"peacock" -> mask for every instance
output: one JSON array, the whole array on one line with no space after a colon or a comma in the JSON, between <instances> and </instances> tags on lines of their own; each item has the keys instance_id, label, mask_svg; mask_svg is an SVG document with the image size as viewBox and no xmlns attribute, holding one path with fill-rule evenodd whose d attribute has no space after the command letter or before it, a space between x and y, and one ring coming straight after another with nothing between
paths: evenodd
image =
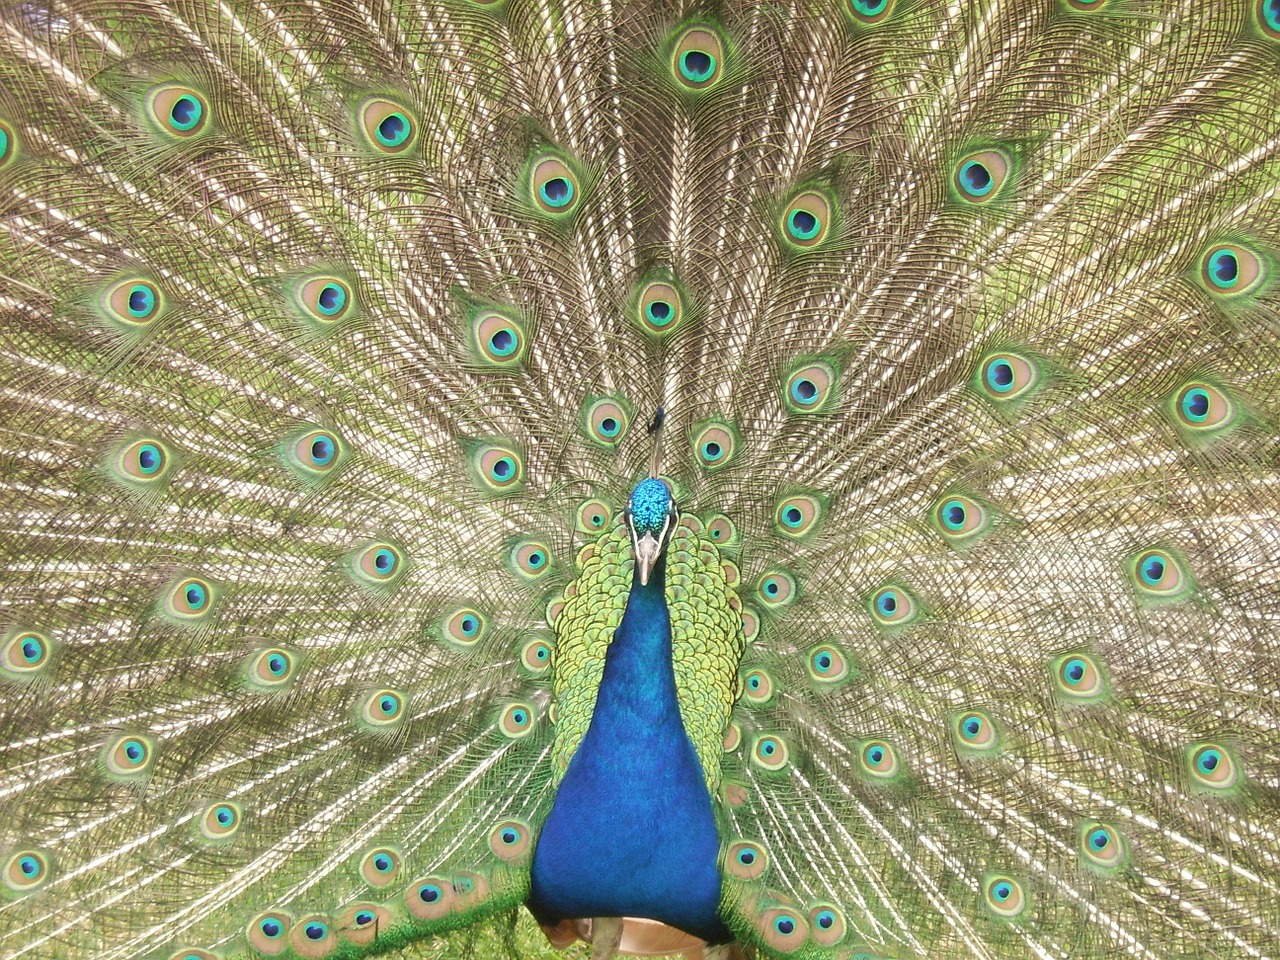
<instances>
[{"instance_id":1,"label":"peacock","mask_svg":"<svg viewBox=\"0 0 1280 960\"><path fill-rule=\"evenodd\" d=\"M703 960L1237 960L1280 959L1280 0L0 0L0 955L8 960L319 960L323 958L674 955Z\"/></svg>"}]
</instances>

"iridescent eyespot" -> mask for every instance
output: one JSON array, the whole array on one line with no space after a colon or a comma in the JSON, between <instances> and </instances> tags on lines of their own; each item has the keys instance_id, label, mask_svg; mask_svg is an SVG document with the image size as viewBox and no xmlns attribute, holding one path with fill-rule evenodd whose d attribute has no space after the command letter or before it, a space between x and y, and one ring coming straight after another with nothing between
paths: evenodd
<instances>
[{"instance_id":1,"label":"iridescent eyespot","mask_svg":"<svg viewBox=\"0 0 1280 960\"><path fill-rule=\"evenodd\" d=\"M401 692L382 687L367 694L359 701L358 712L359 718L374 729L385 729L402 724L407 716L408 697Z\"/></svg>"},{"instance_id":2,"label":"iridescent eyespot","mask_svg":"<svg viewBox=\"0 0 1280 960\"><path fill-rule=\"evenodd\" d=\"M102 759L108 773L114 777L129 780L135 780L148 774L154 762L154 752L153 743L149 738L137 735L127 735L117 737L107 743L102 752Z\"/></svg>"},{"instance_id":3,"label":"iridescent eyespot","mask_svg":"<svg viewBox=\"0 0 1280 960\"><path fill-rule=\"evenodd\" d=\"M995 875L984 878L983 891L985 903L991 911L1003 918L1013 918L1022 913L1026 906L1026 899L1021 884L1013 878L1002 875Z\"/></svg>"},{"instance_id":4,"label":"iridescent eyespot","mask_svg":"<svg viewBox=\"0 0 1280 960\"><path fill-rule=\"evenodd\" d=\"M847 931L847 923L843 912L835 904L819 903L809 907L809 922L811 939L816 943L823 946L834 946L843 940Z\"/></svg>"},{"instance_id":5,"label":"iridescent eyespot","mask_svg":"<svg viewBox=\"0 0 1280 960\"><path fill-rule=\"evenodd\" d=\"M935 527L952 546L961 549L971 546L989 530L992 517L986 507L971 498L958 494L943 498L938 502L931 514L931 519Z\"/></svg>"},{"instance_id":6,"label":"iridescent eyespot","mask_svg":"<svg viewBox=\"0 0 1280 960\"><path fill-rule=\"evenodd\" d=\"M284 649L276 647L268 647L257 651L250 655L246 667L246 675L250 686L265 691L276 691L286 688L294 678L297 660L294 654Z\"/></svg>"},{"instance_id":7,"label":"iridescent eyespot","mask_svg":"<svg viewBox=\"0 0 1280 960\"><path fill-rule=\"evenodd\" d=\"M485 617L473 608L460 608L446 615L441 622L441 636L445 641L465 647L472 647L484 637L487 624Z\"/></svg>"},{"instance_id":8,"label":"iridescent eyespot","mask_svg":"<svg viewBox=\"0 0 1280 960\"><path fill-rule=\"evenodd\" d=\"M402 861L399 853L388 847L376 847L362 856L359 866L360 876L370 885L376 887L384 887L394 882L400 871Z\"/></svg>"},{"instance_id":9,"label":"iridescent eyespot","mask_svg":"<svg viewBox=\"0 0 1280 960\"><path fill-rule=\"evenodd\" d=\"M784 536L797 540L803 539L816 532L823 516L824 509L822 501L816 496L809 494L796 494L784 498L776 505L774 513L775 529Z\"/></svg>"},{"instance_id":10,"label":"iridescent eyespot","mask_svg":"<svg viewBox=\"0 0 1280 960\"><path fill-rule=\"evenodd\" d=\"M0 877L5 887L16 894L23 894L33 891L47 882L51 874L51 862L48 854L40 850L31 849L14 852L6 862Z\"/></svg>"},{"instance_id":11,"label":"iridescent eyespot","mask_svg":"<svg viewBox=\"0 0 1280 960\"><path fill-rule=\"evenodd\" d=\"M544 676L550 668L552 661L552 646L548 640L541 638L535 638L524 643L521 649L521 655L520 662L526 672L533 676Z\"/></svg>"},{"instance_id":12,"label":"iridescent eyespot","mask_svg":"<svg viewBox=\"0 0 1280 960\"><path fill-rule=\"evenodd\" d=\"M160 131L175 138L184 139L195 137L206 129L210 118L207 101L203 95L189 87L173 84L166 84L151 88L146 95L147 110L150 117Z\"/></svg>"},{"instance_id":13,"label":"iridescent eyespot","mask_svg":"<svg viewBox=\"0 0 1280 960\"><path fill-rule=\"evenodd\" d=\"M401 154L411 149L416 141L417 133L417 120L415 115L401 104L382 97L371 97L363 100L358 109L359 126L368 144L377 152L388 155Z\"/></svg>"},{"instance_id":14,"label":"iridescent eyespot","mask_svg":"<svg viewBox=\"0 0 1280 960\"><path fill-rule=\"evenodd\" d=\"M0 118L0 169L12 161L17 152L17 139L13 129L6 121Z\"/></svg>"},{"instance_id":15,"label":"iridescent eyespot","mask_svg":"<svg viewBox=\"0 0 1280 960\"><path fill-rule=\"evenodd\" d=\"M356 301L350 286L345 280L331 275L316 275L304 278L296 285L294 299L308 319L320 330L329 329L355 312Z\"/></svg>"},{"instance_id":16,"label":"iridescent eyespot","mask_svg":"<svg viewBox=\"0 0 1280 960\"><path fill-rule=\"evenodd\" d=\"M402 581L408 565L404 554L397 546L385 541L371 541L359 547L346 557L346 571L356 585L376 594L388 592Z\"/></svg>"},{"instance_id":17,"label":"iridescent eyespot","mask_svg":"<svg viewBox=\"0 0 1280 960\"><path fill-rule=\"evenodd\" d=\"M287 949L288 934L292 924L288 914L273 910L256 915L246 927L246 938L253 949L267 956L274 956Z\"/></svg>"},{"instance_id":18,"label":"iridescent eyespot","mask_svg":"<svg viewBox=\"0 0 1280 960\"><path fill-rule=\"evenodd\" d=\"M1189 437L1206 437L1224 431L1235 423L1237 411L1236 405L1228 395L1209 382L1193 381L1186 384L1174 394L1169 405L1175 425Z\"/></svg>"},{"instance_id":19,"label":"iridescent eyespot","mask_svg":"<svg viewBox=\"0 0 1280 960\"><path fill-rule=\"evenodd\" d=\"M1107 678L1098 661L1089 654L1081 652L1058 656L1052 663L1056 692L1068 701L1080 702L1100 699L1107 694Z\"/></svg>"},{"instance_id":20,"label":"iridescent eyespot","mask_svg":"<svg viewBox=\"0 0 1280 960\"><path fill-rule=\"evenodd\" d=\"M824 644L813 648L808 652L807 667L809 676L819 684L835 684L851 675L851 667L849 661L837 647L829 644Z\"/></svg>"},{"instance_id":21,"label":"iridescent eyespot","mask_svg":"<svg viewBox=\"0 0 1280 960\"><path fill-rule=\"evenodd\" d=\"M302 916L291 926L288 936L289 944L298 955L305 960L318 960L329 955L337 945L337 938L328 917L323 915Z\"/></svg>"},{"instance_id":22,"label":"iridescent eyespot","mask_svg":"<svg viewBox=\"0 0 1280 960\"><path fill-rule=\"evenodd\" d=\"M315 487L322 486L335 475L347 457L346 447L338 433L330 429L306 428L287 437L278 449L282 464L304 485Z\"/></svg>"},{"instance_id":23,"label":"iridescent eyespot","mask_svg":"<svg viewBox=\"0 0 1280 960\"><path fill-rule=\"evenodd\" d=\"M1230 790L1239 784L1240 774L1238 766L1231 752L1225 747L1216 743L1202 743L1192 745L1187 751L1187 765L1194 787L1214 791Z\"/></svg>"},{"instance_id":24,"label":"iridescent eyespot","mask_svg":"<svg viewBox=\"0 0 1280 960\"><path fill-rule=\"evenodd\" d=\"M601 445L611 447L617 444L626 434L629 424L629 415L626 409L618 402L608 399L601 399L590 404L585 410L584 419L585 432L590 439Z\"/></svg>"},{"instance_id":25,"label":"iridescent eyespot","mask_svg":"<svg viewBox=\"0 0 1280 960\"><path fill-rule=\"evenodd\" d=\"M517 820L506 820L496 825L489 835L489 848L499 859L509 862L521 861L530 853L532 848L531 831L527 824Z\"/></svg>"},{"instance_id":26,"label":"iridescent eyespot","mask_svg":"<svg viewBox=\"0 0 1280 960\"><path fill-rule=\"evenodd\" d=\"M756 922L757 928L765 944L773 950L783 953L791 953L804 945L809 935L808 922L798 912L788 908L775 908L763 910Z\"/></svg>"},{"instance_id":27,"label":"iridescent eyespot","mask_svg":"<svg viewBox=\"0 0 1280 960\"><path fill-rule=\"evenodd\" d=\"M223 801L207 807L199 818L199 831L208 840L226 840L238 833L243 817L243 811L239 804L229 801Z\"/></svg>"},{"instance_id":28,"label":"iridescent eyespot","mask_svg":"<svg viewBox=\"0 0 1280 960\"><path fill-rule=\"evenodd\" d=\"M1209 291L1217 295L1230 297L1248 293L1258 286L1265 274L1263 264L1255 254L1241 246L1230 244L1221 244L1209 249L1201 259L1200 274L1202 282Z\"/></svg>"},{"instance_id":29,"label":"iridescent eyespot","mask_svg":"<svg viewBox=\"0 0 1280 960\"><path fill-rule=\"evenodd\" d=\"M532 161L528 166L527 185L535 210L546 216L561 218L569 216L578 208L581 198L581 184L578 177L565 160L555 155L545 155Z\"/></svg>"},{"instance_id":30,"label":"iridescent eyespot","mask_svg":"<svg viewBox=\"0 0 1280 960\"><path fill-rule=\"evenodd\" d=\"M789 410L793 413L803 414L814 413L825 409L834 392L835 374L833 368L824 363L807 363L790 373L786 382L783 399Z\"/></svg>"},{"instance_id":31,"label":"iridescent eyespot","mask_svg":"<svg viewBox=\"0 0 1280 960\"><path fill-rule=\"evenodd\" d=\"M951 736L954 744L963 754L972 755L980 753L988 753L995 750L999 747L998 731L991 717L983 711L971 710L953 716L950 728Z\"/></svg>"},{"instance_id":32,"label":"iridescent eyespot","mask_svg":"<svg viewBox=\"0 0 1280 960\"><path fill-rule=\"evenodd\" d=\"M711 421L701 425L696 429L693 440L693 446L696 462L706 471L713 472L727 466L733 459L737 449L737 440L736 433L732 425L719 421Z\"/></svg>"},{"instance_id":33,"label":"iridescent eyespot","mask_svg":"<svg viewBox=\"0 0 1280 960\"><path fill-rule=\"evenodd\" d=\"M706 518L705 535L722 550L736 546L737 542L737 529L733 522L726 516L722 514L717 514Z\"/></svg>"},{"instance_id":34,"label":"iridescent eyespot","mask_svg":"<svg viewBox=\"0 0 1280 960\"><path fill-rule=\"evenodd\" d=\"M1273 40L1280 40L1280 0L1257 0L1255 11L1257 21L1264 35Z\"/></svg>"},{"instance_id":35,"label":"iridescent eyespot","mask_svg":"<svg viewBox=\"0 0 1280 960\"><path fill-rule=\"evenodd\" d=\"M750 705L758 707L766 705L771 702L774 696L775 688L774 682L768 672L759 668L748 671L742 678L742 699Z\"/></svg>"},{"instance_id":36,"label":"iridescent eyespot","mask_svg":"<svg viewBox=\"0 0 1280 960\"><path fill-rule=\"evenodd\" d=\"M334 926L345 941L362 946L367 946L373 943L379 935L385 935L391 928L394 920L389 909L379 903L357 901L342 908L334 917Z\"/></svg>"},{"instance_id":37,"label":"iridescent eyespot","mask_svg":"<svg viewBox=\"0 0 1280 960\"><path fill-rule=\"evenodd\" d=\"M517 576L524 580L535 580L540 578L551 569L551 558L549 549L543 542L529 540L517 542L511 549L508 558L509 567Z\"/></svg>"},{"instance_id":38,"label":"iridescent eyespot","mask_svg":"<svg viewBox=\"0 0 1280 960\"><path fill-rule=\"evenodd\" d=\"M140 278L127 278L110 285L102 294L100 305L107 321L126 334L135 334L148 327L164 313L166 306L166 299L159 287L150 281Z\"/></svg>"},{"instance_id":39,"label":"iridescent eyespot","mask_svg":"<svg viewBox=\"0 0 1280 960\"><path fill-rule=\"evenodd\" d=\"M774 735L760 735L754 739L751 752L751 762L767 771L776 771L782 769L788 761L789 752L786 743L781 737Z\"/></svg>"},{"instance_id":40,"label":"iridescent eyespot","mask_svg":"<svg viewBox=\"0 0 1280 960\"><path fill-rule=\"evenodd\" d=\"M535 714L532 707L523 703L514 703L508 705L500 714L498 725L501 732L510 739L518 739L526 736L533 731L534 727Z\"/></svg>"},{"instance_id":41,"label":"iridescent eyespot","mask_svg":"<svg viewBox=\"0 0 1280 960\"><path fill-rule=\"evenodd\" d=\"M1040 375L1036 366L1028 358L1009 352L1003 352L990 355L984 359L980 365L977 383L980 390L991 400L1002 403L1029 395L1039 383Z\"/></svg>"},{"instance_id":42,"label":"iridescent eyespot","mask_svg":"<svg viewBox=\"0 0 1280 960\"><path fill-rule=\"evenodd\" d=\"M1127 853L1125 842L1118 832L1110 825L1095 821L1090 821L1080 825L1077 831L1077 847L1084 865L1094 872L1105 873L1114 873L1125 864Z\"/></svg>"},{"instance_id":43,"label":"iridescent eyespot","mask_svg":"<svg viewBox=\"0 0 1280 960\"><path fill-rule=\"evenodd\" d=\"M984 203L999 195L1010 170L1010 159L1000 150L988 149L969 154L957 162L953 179L953 186L960 199L972 203Z\"/></svg>"},{"instance_id":44,"label":"iridescent eyespot","mask_svg":"<svg viewBox=\"0 0 1280 960\"><path fill-rule=\"evenodd\" d=\"M744 605L741 614L741 618L744 636L747 643L753 642L758 638L760 627L760 619L759 615L753 608Z\"/></svg>"},{"instance_id":45,"label":"iridescent eyespot","mask_svg":"<svg viewBox=\"0 0 1280 960\"><path fill-rule=\"evenodd\" d=\"M816 248L830 236L833 220L833 204L829 198L817 190L806 190L797 194L784 204L780 225L783 239L787 247L800 251Z\"/></svg>"},{"instance_id":46,"label":"iridescent eyespot","mask_svg":"<svg viewBox=\"0 0 1280 960\"><path fill-rule=\"evenodd\" d=\"M887 780L896 777L900 771L901 765L895 750L887 741L877 739L864 742L859 748L859 761L861 769L867 776L877 780Z\"/></svg>"},{"instance_id":47,"label":"iridescent eyespot","mask_svg":"<svg viewBox=\"0 0 1280 960\"><path fill-rule=\"evenodd\" d=\"M201 577L183 577L171 583L163 595L161 602L161 610L171 621L181 625L192 626L209 619L216 606L219 591L212 581Z\"/></svg>"},{"instance_id":48,"label":"iridescent eyespot","mask_svg":"<svg viewBox=\"0 0 1280 960\"><path fill-rule=\"evenodd\" d=\"M470 327L474 350L478 359L487 364L499 367L515 366L525 359L529 338L524 322L509 313L492 308L474 310L470 320Z\"/></svg>"},{"instance_id":49,"label":"iridescent eyespot","mask_svg":"<svg viewBox=\"0 0 1280 960\"><path fill-rule=\"evenodd\" d=\"M762 575L757 583L756 596L764 605L766 610L775 611L784 609L794 602L798 595L797 585L792 575L780 570L771 570Z\"/></svg>"},{"instance_id":50,"label":"iridescent eyespot","mask_svg":"<svg viewBox=\"0 0 1280 960\"><path fill-rule=\"evenodd\" d=\"M741 726L736 722L732 721L726 726L722 742L722 749L727 753L734 753L742 743L742 731Z\"/></svg>"},{"instance_id":51,"label":"iridescent eyespot","mask_svg":"<svg viewBox=\"0 0 1280 960\"><path fill-rule=\"evenodd\" d=\"M599 533L608 528L612 519L612 509L601 500L592 499L585 502L579 506L575 518L575 527L579 532L588 533Z\"/></svg>"},{"instance_id":52,"label":"iridescent eyespot","mask_svg":"<svg viewBox=\"0 0 1280 960\"><path fill-rule=\"evenodd\" d=\"M506 495L516 492L524 482L523 459L513 448L502 444L490 443L478 446L473 453L471 460L473 470L483 490L494 495Z\"/></svg>"},{"instance_id":53,"label":"iridescent eyespot","mask_svg":"<svg viewBox=\"0 0 1280 960\"><path fill-rule=\"evenodd\" d=\"M457 897L453 882L447 878L438 876L428 876L417 880L410 884L404 895L404 902L410 914L420 920L429 921L438 919L447 915L455 909Z\"/></svg>"},{"instance_id":54,"label":"iridescent eyespot","mask_svg":"<svg viewBox=\"0 0 1280 960\"><path fill-rule=\"evenodd\" d=\"M720 38L714 30L707 26L695 26L686 30L674 41L672 56L672 71L677 82L688 91L701 92L715 85L723 74L724 48Z\"/></svg>"},{"instance_id":55,"label":"iridescent eyespot","mask_svg":"<svg viewBox=\"0 0 1280 960\"><path fill-rule=\"evenodd\" d=\"M725 870L728 874L736 879L747 881L758 879L766 872L769 862L768 854L760 845L750 841L739 840L730 844L726 851L723 862Z\"/></svg>"},{"instance_id":56,"label":"iridescent eyespot","mask_svg":"<svg viewBox=\"0 0 1280 960\"><path fill-rule=\"evenodd\" d=\"M658 335L668 334L680 324L684 313L684 300L679 289L672 283L664 281L651 281L641 287L634 302L634 315L641 328L647 332Z\"/></svg>"},{"instance_id":57,"label":"iridescent eyespot","mask_svg":"<svg viewBox=\"0 0 1280 960\"><path fill-rule=\"evenodd\" d=\"M1184 566L1184 562L1169 549L1148 549L1132 557L1128 565L1128 573L1141 601L1151 603L1181 600L1192 591L1194 585Z\"/></svg>"},{"instance_id":58,"label":"iridescent eyespot","mask_svg":"<svg viewBox=\"0 0 1280 960\"><path fill-rule=\"evenodd\" d=\"M894 0L845 0L844 8L851 16L856 23L869 25L881 22L892 12L894 5Z\"/></svg>"},{"instance_id":59,"label":"iridescent eyespot","mask_svg":"<svg viewBox=\"0 0 1280 960\"><path fill-rule=\"evenodd\" d=\"M881 627L894 628L904 626L914 621L919 616L919 606L914 597L903 588L896 586L886 586L875 592L868 602L868 609L875 620Z\"/></svg>"},{"instance_id":60,"label":"iridescent eyespot","mask_svg":"<svg viewBox=\"0 0 1280 960\"><path fill-rule=\"evenodd\" d=\"M0 677L19 682L28 682L33 680L45 670L50 662L53 650L53 645L49 638L42 633L21 629L14 629L9 632L0 646Z\"/></svg>"}]
</instances>

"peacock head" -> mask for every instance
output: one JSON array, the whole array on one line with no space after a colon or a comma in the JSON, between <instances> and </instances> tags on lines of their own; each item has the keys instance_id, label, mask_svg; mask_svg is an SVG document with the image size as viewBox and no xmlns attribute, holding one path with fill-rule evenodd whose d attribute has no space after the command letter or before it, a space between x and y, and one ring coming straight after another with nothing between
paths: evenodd
<instances>
[{"instance_id":1,"label":"peacock head","mask_svg":"<svg viewBox=\"0 0 1280 960\"><path fill-rule=\"evenodd\" d=\"M668 541L678 513L670 488L664 481L651 477L640 481L631 494L626 512L626 518L632 541L634 557L641 584L646 585Z\"/></svg>"}]
</instances>

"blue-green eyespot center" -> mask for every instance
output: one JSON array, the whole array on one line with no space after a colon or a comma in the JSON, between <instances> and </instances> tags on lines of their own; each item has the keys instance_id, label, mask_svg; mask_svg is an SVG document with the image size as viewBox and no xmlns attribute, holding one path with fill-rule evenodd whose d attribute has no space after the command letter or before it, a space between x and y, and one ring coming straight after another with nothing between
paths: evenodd
<instances>
[{"instance_id":1,"label":"blue-green eyespot center","mask_svg":"<svg viewBox=\"0 0 1280 960\"><path fill-rule=\"evenodd\" d=\"M317 297L316 307L317 311L326 316L332 316L342 311L347 301L347 293L343 286L333 283L326 283L322 287Z\"/></svg>"},{"instance_id":2,"label":"blue-green eyespot center","mask_svg":"<svg viewBox=\"0 0 1280 960\"><path fill-rule=\"evenodd\" d=\"M283 934L284 930L282 923L278 920L274 918L264 918L259 924L259 929L268 939L277 939Z\"/></svg>"},{"instance_id":3,"label":"blue-green eyespot center","mask_svg":"<svg viewBox=\"0 0 1280 960\"><path fill-rule=\"evenodd\" d=\"M970 160L963 163L959 169L958 180L965 192L974 197L986 196L994 186L994 179L986 166L977 160Z\"/></svg>"},{"instance_id":4,"label":"blue-green eyespot center","mask_svg":"<svg viewBox=\"0 0 1280 960\"><path fill-rule=\"evenodd\" d=\"M787 224L788 230L792 237L798 240L810 240L817 236L821 230L822 226L820 219L808 210L798 209L793 209L788 212Z\"/></svg>"},{"instance_id":5,"label":"blue-green eyespot center","mask_svg":"<svg viewBox=\"0 0 1280 960\"><path fill-rule=\"evenodd\" d=\"M156 304L156 297L154 288L147 284L138 283L131 286L128 296L128 313L135 319L146 319L154 312Z\"/></svg>"},{"instance_id":6,"label":"blue-green eyespot center","mask_svg":"<svg viewBox=\"0 0 1280 960\"><path fill-rule=\"evenodd\" d=\"M144 474L151 475L157 472L163 466L163 455L160 449L154 444L144 443L137 448L137 462L139 470Z\"/></svg>"},{"instance_id":7,"label":"blue-green eyespot center","mask_svg":"<svg viewBox=\"0 0 1280 960\"><path fill-rule=\"evenodd\" d=\"M572 202L575 192L573 184L566 176L556 176L548 179L539 185L539 195L544 203L549 207L559 209L567 206Z\"/></svg>"},{"instance_id":8,"label":"blue-green eyespot center","mask_svg":"<svg viewBox=\"0 0 1280 960\"><path fill-rule=\"evenodd\" d=\"M997 393L1006 393L1013 389L1015 380L1013 367L1007 359L999 358L988 364L986 372L986 381L988 386Z\"/></svg>"},{"instance_id":9,"label":"blue-green eyespot center","mask_svg":"<svg viewBox=\"0 0 1280 960\"><path fill-rule=\"evenodd\" d=\"M1211 252L1206 261L1205 275L1216 288L1227 290L1236 287L1240 279L1240 264L1235 254L1230 249L1221 249Z\"/></svg>"},{"instance_id":10,"label":"blue-green eyespot center","mask_svg":"<svg viewBox=\"0 0 1280 960\"><path fill-rule=\"evenodd\" d=\"M492 334L489 340L489 346L492 353L497 356L504 357L511 356L519 349L519 334L512 327L505 327Z\"/></svg>"},{"instance_id":11,"label":"blue-green eyespot center","mask_svg":"<svg viewBox=\"0 0 1280 960\"><path fill-rule=\"evenodd\" d=\"M1222 754L1216 749L1212 748L1208 748L1200 751L1196 756L1196 765L1198 770L1203 774L1207 776L1213 774L1217 769L1222 759Z\"/></svg>"},{"instance_id":12,"label":"blue-green eyespot center","mask_svg":"<svg viewBox=\"0 0 1280 960\"><path fill-rule=\"evenodd\" d=\"M142 763L146 759L147 751L145 745L139 741L131 739L125 742L121 751L127 760L132 764L137 765Z\"/></svg>"},{"instance_id":13,"label":"blue-green eyespot center","mask_svg":"<svg viewBox=\"0 0 1280 960\"><path fill-rule=\"evenodd\" d=\"M1202 423L1208 418L1210 407L1210 396L1204 388L1194 387L1185 391L1179 401L1179 408L1186 419L1193 423ZM1280 0L1275 1L1280 4Z\"/></svg>"},{"instance_id":14,"label":"blue-green eyespot center","mask_svg":"<svg viewBox=\"0 0 1280 960\"><path fill-rule=\"evenodd\" d=\"M999 882L992 887L992 894L995 899L1002 902L1006 901L1012 895L1013 891L1012 886L1006 882Z\"/></svg>"},{"instance_id":15,"label":"blue-green eyespot center","mask_svg":"<svg viewBox=\"0 0 1280 960\"><path fill-rule=\"evenodd\" d=\"M310 921L304 928L304 934L309 940L318 941L324 939L329 933L328 925L317 921Z\"/></svg>"},{"instance_id":16,"label":"blue-green eyespot center","mask_svg":"<svg viewBox=\"0 0 1280 960\"><path fill-rule=\"evenodd\" d=\"M198 125L203 115L203 105L195 96L185 94L178 97L173 103L169 112L169 122L176 130L184 132L189 131Z\"/></svg>"},{"instance_id":17,"label":"blue-green eyespot center","mask_svg":"<svg viewBox=\"0 0 1280 960\"><path fill-rule=\"evenodd\" d=\"M673 319L675 312L672 304L664 300L654 300L645 306L646 317L654 325L660 327L665 326Z\"/></svg>"},{"instance_id":18,"label":"blue-green eyespot center","mask_svg":"<svg viewBox=\"0 0 1280 960\"><path fill-rule=\"evenodd\" d=\"M1280 0L1259 0L1258 9L1262 24L1265 30L1276 37L1280 37Z\"/></svg>"},{"instance_id":19,"label":"blue-green eyespot center","mask_svg":"<svg viewBox=\"0 0 1280 960\"><path fill-rule=\"evenodd\" d=\"M1152 552L1144 557L1139 564L1139 572L1141 580L1148 586L1158 586L1164 578L1168 561L1161 553Z\"/></svg>"},{"instance_id":20,"label":"blue-green eyespot center","mask_svg":"<svg viewBox=\"0 0 1280 960\"><path fill-rule=\"evenodd\" d=\"M704 83L713 76L717 68L717 62L715 56L705 50L689 50L682 53L679 58L681 74L687 79L695 83Z\"/></svg>"},{"instance_id":21,"label":"blue-green eyespot center","mask_svg":"<svg viewBox=\"0 0 1280 960\"><path fill-rule=\"evenodd\" d=\"M336 454L337 448L335 440L331 436L324 434L318 434L312 440L310 447L310 456L313 463L318 466L326 466L332 462Z\"/></svg>"},{"instance_id":22,"label":"blue-green eyespot center","mask_svg":"<svg viewBox=\"0 0 1280 960\"><path fill-rule=\"evenodd\" d=\"M856 14L862 17L871 18L876 17L883 13L889 6L890 0L849 0L851 7Z\"/></svg>"},{"instance_id":23,"label":"blue-green eyespot center","mask_svg":"<svg viewBox=\"0 0 1280 960\"><path fill-rule=\"evenodd\" d=\"M33 664L42 660L45 654L45 648L43 643L37 637L29 636L22 639L20 646L21 654L25 662Z\"/></svg>"},{"instance_id":24,"label":"blue-green eyespot center","mask_svg":"<svg viewBox=\"0 0 1280 960\"><path fill-rule=\"evenodd\" d=\"M793 917L785 915L780 915L774 919L774 927L777 932L785 936L791 935L796 930L796 923Z\"/></svg>"},{"instance_id":25,"label":"blue-green eyespot center","mask_svg":"<svg viewBox=\"0 0 1280 960\"><path fill-rule=\"evenodd\" d=\"M940 512L944 524L949 530L958 531L964 528L967 517L965 506L960 500L952 499L944 504Z\"/></svg>"},{"instance_id":26,"label":"blue-green eyespot center","mask_svg":"<svg viewBox=\"0 0 1280 960\"><path fill-rule=\"evenodd\" d=\"M397 147L405 143L412 134L412 124L408 117L402 112L396 111L388 114L379 121L376 127L376 138L384 147Z\"/></svg>"},{"instance_id":27,"label":"blue-green eyespot center","mask_svg":"<svg viewBox=\"0 0 1280 960\"><path fill-rule=\"evenodd\" d=\"M183 594L187 605L192 611L197 611L203 608L207 601L207 592L202 585L194 582L190 582L184 587Z\"/></svg>"}]
</instances>

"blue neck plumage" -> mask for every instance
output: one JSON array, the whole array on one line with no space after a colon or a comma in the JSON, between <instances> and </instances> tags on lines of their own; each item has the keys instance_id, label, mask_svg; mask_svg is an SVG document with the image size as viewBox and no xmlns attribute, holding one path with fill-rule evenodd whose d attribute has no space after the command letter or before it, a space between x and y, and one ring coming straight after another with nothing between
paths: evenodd
<instances>
[{"instance_id":1,"label":"blue neck plumage","mask_svg":"<svg viewBox=\"0 0 1280 960\"><path fill-rule=\"evenodd\" d=\"M699 760L681 721L674 677L670 621L665 601L665 560L659 560L646 586L634 577L623 618L607 651L603 677L589 728L559 787L552 809L540 832L533 862L530 908L543 923L569 918L624 916L648 917L716 943L730 938L717 914L720 892L718 864L719 842L712 805Z\"/></svg>"}]
</instances>

